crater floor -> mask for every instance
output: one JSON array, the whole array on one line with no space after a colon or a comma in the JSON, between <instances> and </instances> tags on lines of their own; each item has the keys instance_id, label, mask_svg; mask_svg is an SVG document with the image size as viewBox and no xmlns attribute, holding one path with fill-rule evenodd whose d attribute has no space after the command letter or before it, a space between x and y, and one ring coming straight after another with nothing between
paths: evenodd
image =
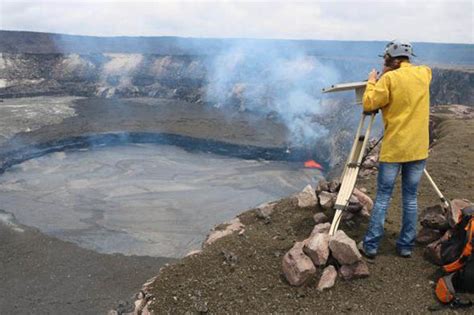
<instances>
[{"instance_id":1,"label":"crater floor","mask_svg":"<svg viewBox=\"0 0 474 315\"><path fill-rule=\"evenodd\" d=\"M10 169L0 177L0 203L5 211L13 213L20 223L38 228L49 235L73 242L83 247L105 253L122 253L128 255L143 255L167 257L181 257L191 250L199 248L210 228L233 217L244 210L270 200L278 199L301 190L307 184L316 181L321 176L319 170L301 169L300 163L293 166L287 162L275 162L237 159L201 152L189 152L174 146L150 144L129 144L118 146L113 146L54 153L24 162Z\"/></svg>"}]
</instances>

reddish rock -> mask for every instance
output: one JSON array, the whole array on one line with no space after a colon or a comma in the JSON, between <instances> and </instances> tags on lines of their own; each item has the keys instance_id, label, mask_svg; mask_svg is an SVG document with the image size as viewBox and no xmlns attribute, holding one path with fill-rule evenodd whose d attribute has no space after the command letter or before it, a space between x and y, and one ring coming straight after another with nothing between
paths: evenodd
<instances>
[{"instance_id":1,"label":"reddish rock","mask_svg":"<svg viewBox=\"0 0 474 315\"><path fill-rule=\"evenodd\" d=\"M245 226L241 223L239 218L235 218L230 221L225 224L227 224L224 229L218 230L214 230L209 234L204 243L204 247L211 244L217 240L223 237L230 235L235 232L237 232L243 229L244 227Z\"/></svg>"},{"instance_id":2,"label":"reddish rock","mask_svg":"<svg viewBox=\"0 0 474 315\"><path fill-rule=\"evenodd\" d=\"M326 289L332 288L334 286L337 276L337 272L334 266L330 265L323 270L323 271L322 275L318 284L317 289L318 291L322 291Z\"/></svg>"},{"instance_id":3,"label":"reddish rock","mask_svg":"<svg viewBox=\"0 0 474 315\"><path fill-rule=\"evenodd\" d=\"M308 255L311 259L315 266L320 266L325 265L328 259L329 255L329 243L330 235L323 233L317 233L309 237L306 241L303 249L304 253Z\"/></svg>"},{"instance_id":4,"label":"reddish rock","mask_svg":"<svg viewBox=\"0 0 474 315\"><path fill-rule=\"evenodd\" d=\"M423 255L425 259L436 265L442 266L441 255L441 239L440 239L429 244L425 249Z\"/></svg>"},{"instance_id":5,"label":"reddish rock","mask_svg":"<svg viewBox=\"0 0 474 315\"><path fill-rule=\"evenodd\" d=\"M315 226L312 231L310 235L310 237L311 237L318 233L323 233L327 234L329 232L331 225L331 223L327 222L328 223L323 223L315 225Z\"/></svg>"},{"instance_id":6,"label":"reddish rock","mask_svg":"<svg viewBox=\"0 0 474 315\"><path fill-rule=\"evenodd\" d=\"M362 260L350 265L342 265L339 270L339 273L344 280L348 280L361 278L368 277L370 273L367 264Z\"/></svg>"},{"instance_id":7,"label":"reddish rock","mask_svg":"<svg viewBox=\"0 0 474 315\"><path fill-rule=\"evenodd\" d=\"M451 209L448 209L447 214L448 222L450 226L450 227L454 227L458 222L461 214L461 210L471 205L470 201L466 199L453 199L450 204L451 204Z\"/></svg>"},{"instance_id":8,"label":"reddish rock","mask_svg":"<svg viewBox=\"0 0 474 315\"><path fill-rule=\"evenodd\" d=\"M329 246L333 257L342 265L350 265L355 263L361 260L361 255L356 245L355 241L348 237L342 230L338 230L330 239Z\"/></svg>"},{"instance_id":9,"label":"reddish rock","mask_svg":"<svg viewBox=\"0 0 474 315\"><path fill-rule=\"evenodd\" d=\"M331 210L334 206L336 199L337 195L336 194L324 191L323 191L319 194L318 199L319 197L319 203L323 209L327 210Z\"/></svg>"},{"instance_id":10,"label":"reddish rock","mask_svg":"<svg viewBox=\"0 0 474 315\"><path fill-rule=\"evenodd\" d=\"M312 261L309 257L304 254L303 250L304 242L298 242L284 255L282 265L283 272L287 280L291 285L295 286L299 286L305 283L310 277L316 273L316 269Z\"/></svg>"},{"instance_id":11,"label":"reddish rock","mask_svg":"<svg viewBox=\"0 0 474 315\"><path fill-rule=\"evenodd\" d=\"M416 242L420 244L428 244L433 242L434 241L439 239L442 235L440 231L438 230L422 227L418 233L416 238Z\"/></svg>"},{"instance_id":12,"label":"reddish rock","mask_svg":"<svg viewBox=\"0 0 474 315\"><path fill-rule=\"evenodd\" d=\"M313 219L315 223L315 224L319 224L324 223L329 221L329 219L324 213L320 212L319 212L315 214L314 213Z\"/></svg>"},{"instance_id":13,"label":"reddish rock","mask_svg":"<svg viewBox=\"0 0 474 315\"><path fill-rule=\"evenodd\" d=\"M436 229L444 231L450 227L446 215L445 209L440 205L425 208L421 214L420 218L420 222L422 226L433 229Z\"/></svg>"},{"instance_id":14,"label":"reddish rock","mask_svg":"<svg viewBox=\"0 0 474 315\"><path fill-rule=\"evenodd\" d=\"M311 186L312 185L307 185L301 192L296 195L298 206L302 208L309 207L313 207L317 205L318 201L315 191Z\"/></svg>"},{"instance_id":15,"label":"reddish rock","mask_svg":"<svg viewBox=\"0 0 474 315\"><path fill-rule=\"evenodd\" d=\"M359 215L360 216L366 219L369 219L371 215L371 213L364 208L358 213Z\"/></svg>"},{"instance_id":16,"label":"reddish rock","mask_svg":"<svg viewBox=\"0 0 474 315\"><path fill-rule=\"evenodd\" d=\"M353 193L352 195L357 198L357 199L362 206L364 208L362 209L369 213L370 213L373 208L374 204L371 198L366 194L360 190L356 188L354 188Z\"/></svg>"}]
</instances>

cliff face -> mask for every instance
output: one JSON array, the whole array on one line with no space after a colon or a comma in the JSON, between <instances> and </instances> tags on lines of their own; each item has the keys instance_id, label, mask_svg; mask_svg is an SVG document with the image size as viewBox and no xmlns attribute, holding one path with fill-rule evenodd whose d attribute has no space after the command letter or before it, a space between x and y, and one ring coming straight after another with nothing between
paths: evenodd
<instances>
[{"instance_id":1,"label":"cliff face","mask_svg":"<svg viewBox=\"0 0 474 315\"><path fill-rule=\"evenodd\" d=\"M83 55L75 54L20 54L2 53L0 57L0 98L45 95L68 95L108 97L126 97L145 96L184 100L194 103L205 102L209 79L209 66L213 60L211 56L134 54L116 53L90 54ZM434 105L443 104L455 104L474 105L474 71L460 69L434 68L430 102ZM355 65L353 61L343 60L332 60L327 58L323 61L341 73L341 81L350 81L364 74L364 70L369 66L365 61ZM229 89L235 95L234 100L238 103L239 94L246 82Z\"/></svg>"},{"instance_id":2,"label":"cliff face","mask_svg":"<svg viewBox=\"0 0 474 315\"><path fill-rule=\"evenodd\" d=\"M434 68L432 74L433 75L430 93L431 95L431 102L433 105L446 104L460 104L474 106L474 70Z\"/></svg>"},{"instance_id":3,"label":"cliff face","mask_svg":"<svg viewBox=\"0 0 474 315\"><path fill-rule=\"evenodd\" d=\"M205 79L205 70L202 58L187 56L167 56L132 54L102 54L86 55L70 54L66 55L58 54L1 54L0 63L0 97L12 97L42 95L69 95L111 97L122 97L145 96L182 99L193 102L198 101L202 93L201 89Z\"/></svg>"}]
</instances>

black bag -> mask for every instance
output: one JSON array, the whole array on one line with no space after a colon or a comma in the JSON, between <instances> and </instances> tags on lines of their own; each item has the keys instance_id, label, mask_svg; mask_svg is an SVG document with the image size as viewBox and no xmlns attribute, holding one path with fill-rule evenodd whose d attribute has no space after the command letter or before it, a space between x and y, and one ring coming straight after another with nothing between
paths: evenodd
<instances>
[{"instance_id":1,"label":"black bag","mask_svg":"<svg viewBox=\"0 0 474 315\"><path fill-rule=\"evenodd\" d=\"M459 271L457 279L455 286L459 287L460 291L469 292L474 292L474 255L471 255L464 267Z\"/></svg>"},{"instance_id":2,"label":"black bag","mask_svg":"<svg viewBox=\"0 0 474 315\"><path fill-rule=\"evenodd\" d=\"M441 258L443 262L443 269L446 274L438 280L435 291L436 295L441 302L449 305L454 308L459 307L467 307L472 306L471 301L461 301L457 295L457 291L474 292L474 207L463 208L460 220L454 228L453 233L449 239L441 244Z\"/></svg>"}]
</instances>

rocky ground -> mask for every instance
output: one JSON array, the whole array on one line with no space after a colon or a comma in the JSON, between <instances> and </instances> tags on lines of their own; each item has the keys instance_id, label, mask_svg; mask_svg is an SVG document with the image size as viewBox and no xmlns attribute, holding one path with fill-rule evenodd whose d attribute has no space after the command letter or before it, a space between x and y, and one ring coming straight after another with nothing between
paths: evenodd
<instances>
[{"instance_id":1,"label":"rocky ground","mask_svg":"<svg viewBox=\"0 0 474 315\"><path fill-rule=\"evenodd\" d=\"M408 259L398 257L395 252L395 244L400 226L401 191L398 182L386 223L386 236L382 242L380 252L375 262L369 264L370 277L353 281L338 280L334 288L320 293L316 288L318 275L302 287L291 287L282 275L281 263L283 255L291 248L295 241L301 241L309 235L314 226L313 215L317 210L313 208L299 208L293 199L289 198L279 202L269 220L260 220L255 209L238 216L244 225L244 232L236 233L218 240L204 249L202 253L185 258L161 270L154 282L148 286L149 292L154 295L150 309L158 313L230 313L234 312L267 313L303 313L307 312L330 313L424 313L439 307L432 292L440 269L423 259L423 247L416 247L413 257ZM466 198L472 201L474 197L471 177L474 173L473 152L474 121L470 109L455 107L437 107L434 115L436 124L435 133L437 138L433 146L427 167L431 175L448 198ZM436 204L439 200L427 180L422 179L419 197L419 209ZM344 224L340 227L353 239L360 240L366 228L365 221L357 221L356 224ZM369 196L375 197L375 173L359 179L357 186L367 188ZM452 312L444 307L441 312Z\"/></svg>"}]
</instances>

